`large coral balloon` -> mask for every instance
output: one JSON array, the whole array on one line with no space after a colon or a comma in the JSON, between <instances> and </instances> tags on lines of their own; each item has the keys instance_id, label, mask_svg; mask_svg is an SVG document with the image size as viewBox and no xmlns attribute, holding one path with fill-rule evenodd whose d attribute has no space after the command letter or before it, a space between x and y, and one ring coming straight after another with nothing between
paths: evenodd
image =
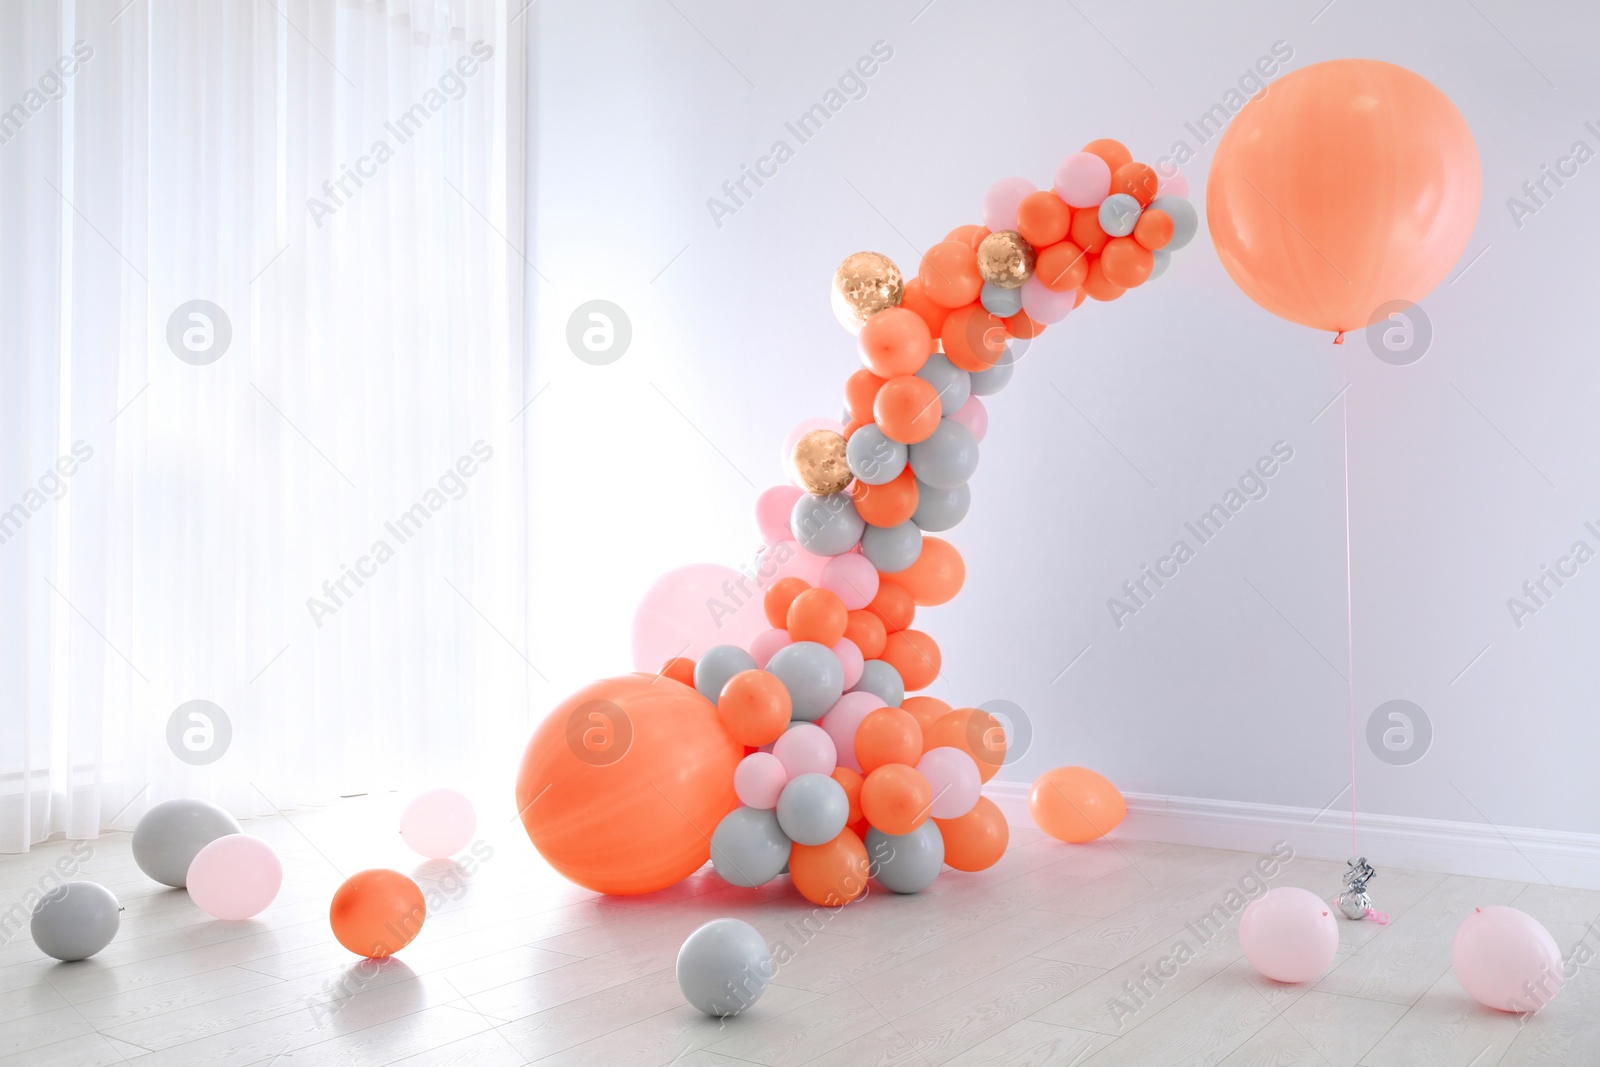
<instances>
[{"instance_id":1,"label":"large coral balloon","mask_svg":"<svg viewBox=\"0 0 1600 1067\"><path fill-rule=\"evenodd\" d=\"M737 805L732 776L745 751L720 724L715 706L695 690L669 678L637 674L597 681L573 694L542 721L526 749L516 787L518 811L533 844L553 868L572 881L598 892L627 895L647 893L671 886L696 870L709 859L709 840L721 819Z\"/></svg>"},{"instance_id":2,"label":"large coral balloon","mask_svg":"<svg viewBox=\"0 0 1600 1067\"><path fill-rule=\"evenodd\" d=\"M1211 167L1207 193L1208 222L1215 247L1230 276L1258 305L1299 324L1340 332L1366 327L1378 308L1393 301L1417 302L1444 278L1459 257L1473 231L1481 196L1481 175L1474 140L1461 114L1439 89L1412 71L1376 60L1345 59L1319 63L1284 76L1240 111L1221 139Z\"/></svg>"}]
</instances>

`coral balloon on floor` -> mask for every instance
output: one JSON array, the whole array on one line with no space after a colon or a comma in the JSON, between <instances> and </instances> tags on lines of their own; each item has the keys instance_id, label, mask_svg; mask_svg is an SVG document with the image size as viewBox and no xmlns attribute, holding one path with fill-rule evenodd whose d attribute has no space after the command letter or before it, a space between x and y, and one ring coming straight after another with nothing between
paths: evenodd
<instances>
[{"instance_id":1,"label":"coral balloon on floor","mask_svg":"<svg viewBox=\"0 0 1600 1067\"><path fill-rule=\"evenodd\" d=\"M1037 826L1055 838L1070 843L1083 843L1103 836L1121 823L1127 812L1126 804L1121 794L1110 781L1092 770L1080 767L1064 767L1045 772L1033 784L1029 798L1029 812Z\"/></svg>"}]
</instances>

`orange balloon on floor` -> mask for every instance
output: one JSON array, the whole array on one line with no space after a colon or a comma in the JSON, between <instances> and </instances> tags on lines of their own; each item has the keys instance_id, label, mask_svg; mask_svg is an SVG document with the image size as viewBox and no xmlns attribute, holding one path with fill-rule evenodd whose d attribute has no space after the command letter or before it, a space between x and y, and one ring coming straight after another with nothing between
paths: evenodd
<instances>
[{"instance_id":1,"label":"orange balloon on floor","mask_svg":"<svg viewBox=\"0 0 1600 1067\"><path fill-rule=\"evenodd\" d=\"M791 845L790 876L795 887L807 900L822 906L837 907L856 899L866 891L869 874L869 864L866 849L860 837L848 827L831 841L819 846Z\"/></svg>"},{"instance_id":2,"label":"orange balloon on floor","mask_svg":"<svg viewBox=\"0 0 1600 1067\"><path fill-rule=\"evenodd\" d=\"M1125 799L1110 781L1092 770L1076 766L1057 768L1046 772L1035 781L1029 796L1029 813L1038 827L1057 839L1071 843L1082 843L1101 837L1120 824L1127 812Z\"/></svg>"},{"instance_id":3,"label":"orange balloon on floor","mask_svg":"<svg viewBox=\"0 0 1600 1067\"><path fill-rule=\"evenodd\" d=\"M732 775L745 749L721 727L715 706L693 689L666 678L637 673L591 683L565 700L544 718L527 747L518 776L515 798L525 829L542 856L564 877L597 892L626 895L648 893L674 884L703 865L709 857L709 838L722 818L737 805Z\"/></svg>"},{"instance_id":4,"label":"orange balloon on floor","mask_svg":"<svg viewBox=\"0 0 1600 1067\"><path fill-rule=\"evenodd\" d=\"M420 930L426 918L426 904L421 890L413 880L400 872L381 868L360 871L346 879L335 892L331 902L329 916L334 935L343 946L356 954L371 958L383 958L394 954L411 942Z\"/></svg>"},{"instance_id":5,"label":"orange balloon on floor","mask_svg":"<svg viewBox=\"0 0 1600 1067\"><path fill-rule=\"evenodd\" d=\"M1453 268L1471 235L1479 212L1482 179L1473 135L1459 111L1439 89L1416 73L1378 60L1340 58L1287 73L1243 107L1223 133L1210 168L1206 200L1208 225L1217 253L1230 276L1251 299L1273 313L1303 325L1340 332L1365 328L1383 304L1420 301Z\"/></svg>"},{"instance_id":6,"label":"orange balloon on floor","mask_svg":"<svg viewBox=\"0 0 1600 1067\"><path fill-rule=\"evenodd\" d=\"M974 808L965 815L950 820L935 820L943 838L945 850L945 863L954 869L971 872L984 870L996 863L1004 853L1009 840L1009 827L1003 814L995 803L987 797L980 797Z\"/></svg>"}]
</instances>

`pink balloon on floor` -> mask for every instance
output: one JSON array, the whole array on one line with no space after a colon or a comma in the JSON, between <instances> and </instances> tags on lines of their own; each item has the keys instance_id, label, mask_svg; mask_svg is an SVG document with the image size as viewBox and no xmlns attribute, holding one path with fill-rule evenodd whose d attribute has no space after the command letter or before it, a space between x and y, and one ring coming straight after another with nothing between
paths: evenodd
<instances>
[{"instance_id":1,"label":"pink balloon on floor","mask_svg":"<svg viewBox=\"0 0 1600 1067\"><path fill-rule=\"evenodd\" d=\"M820 586L838 595L848 610L864 609L877 594L879 586L879 572L863 554L850 552L841 555L828 558L820 577Z\"/></svg>"},{"instance_id":2,"label":"pink balloon on floor","mask_svg":"<svg viewBox=\"0 0 1600 1067\"><path fill-rule=\"evenodd\" d=\"M930 815L936 819L955 819L968 814L978 803L982 782L978 766L970 753L954 747L942 746L930 749L922 755L915 768L928 782L934 794Z\"/></svg>"},{"instance_id":3,"label":"pink balloon on floor","mask_svg":"<svg viewBox=\"0 0 1600 1067\"><path fill-rule=\"evenodd\" d=\"M770 629L755 636L747 648L760 669L764 669L774 654L780 649L793 642L786 630Z\"/></svg>"},{"instance_id":4,"label":"pink balloon on floor","mask_svg":"<svg viewBox=\"0 0 1600 1067\"><path fill-rule=\"evenodd\" d=\"M755 516L759 532L766 544L774 544L780 541L791 540L790 516L796 503L803 494L801 489L792 485L778 485L763 491L758 498L755 507Z\"/></svg>"},{"instance_id":5,"label":"pink balloon on floor","mask_svg":"<svg viewBox=\"0 0 1600 1067\"><path fill-rule=\"evenodd\" d=\"M1019 177L1008 177L995 182L984 195L982 206L983 225L991 231L1014 231L1017 226L1019 205L1024 198L1037 190L1032 181Z\"/></svg>"},{"instance_id":6,"label":"pink balloon on floor","mask_svg":"<svg viewBox=\"0 0 1600 1067\"><path fill-rule=\"evenodd\" d=\"M845 693L818 722L834 743L838 765L859 773L861 768L855 754L855 736L862 720L873 711L885 706L884 701L874 693L864 691L855 693Z\"/></svg>"},{"instance_id":7,"label":"pink balloon on floor","mask_svg":"<svg viewBox=\"0 0 1600 1067\"><path fill-rule=\"evenodd\" d=\"M813 723L803 723L790 727L774 744L772 753L782 764L791 779L805 773L831 774L836 766L836 754L832 740L822 728Z\"/></svg>"},{"instance_id":8,"label":"pink balloon on floor","mask_svg":"<svg viewBox=\"0 0 1600 1067\"><path fill-rule=\"evenodd\" d=\"M464 850L470 843L476 827L475 809L468 798L453 788L437 788L420 794L410 801L401 816L399 829L404 842L414 851L430 859L447 859Z\"/></svg>"},{"instance_id":9,"label":"pink balloon on floor","mask_svg":"<svg viewBox=\"0 0 1600 1067\"><path fill-rule=\"evenodd\" d=\"M271 904L281 887L283 874L282 864L274 849L265 840L245 834L229 834L211 841L196 854L187 872L187 890L193 901L202 911L219 919L244 920L257 915Z\"/></svg>"},{"instance_id":10,"label":"pink balloon on floor","mask_svg":"<svg viewBox=\"0 0 1600 1067\"><path fill-rule=\"evenodd\" d=\"M1240 921L1239 936L1241 948L1253 967L1266 977L1285 983L1309 982L1323 975L1332 963L1339 945L1339 929L1330 904L1306 889L1284 886L1271 889L1246 907Z\"/></svg>"},{"instance_id":11,"label":"pink balloon on floor","mask_svg":"<svg viewBox=\"0 0 1600 1067\"><path fill-rule=\"evenodd\" d=\"M752 808L767 810L775 807L779 797L790 776L778 757L769 752L758 751L745 756L737 766L734 776L735 793L742 804Z\"/></svg>"},{"instance_id":12,"label":"pink balloon on floor","mask_svg":"<svg viewBox=\"0 0 1600 1067\"><path fill-rule=\"evenodd\" d=\"M949 416L952 420L964 425L972 434L976 442L981 442L986 435L988 426L988 416L986 407L978 396L971 396L962 407Z\"/></svg>"},{"instance_id":13,"label":"pink balloon on floor","mask_svg":"<svg viewBox=\"0 0 1600 1067\"><path fill-rule=\"evenodd\" d=\"M860 680L864 670L864 658L858 646L846 637L831 648L840 661L844 675L844 686L847 690L853 687Z\"/></svg>"},{"instance_id":14,"label":"pink balloon on floor","mask_svg":"<svg viewBox=\"0 0 1600 1067\"><path fill-rule=\"evenodd\" d=\"M1561 990L1564 982L1563 964L1559 948L1549 931L1533 917L1515 908L1495 905L1478 908L1461 923L1453 941L1452 964L1455 976L1467 993L1484 1005L1497 1010L1521 1013L1543 1009Z\"/></svg>"},{"instance_id":15,"label":"pink balloon on floor","mask_svg":"<svg viewBox=\"0 0 1600 1067\"><path fill-rule=\"evenodd\" d=\"M710 648L724 643L746 647L752 638L768 627L757 583L732 568L716 564L701 563L678 568L663 575L646 591L635 611L632 632L632 662L635 670L655 673L671 658L682 656L697 660Z\"/></svg>"}]
</instances>

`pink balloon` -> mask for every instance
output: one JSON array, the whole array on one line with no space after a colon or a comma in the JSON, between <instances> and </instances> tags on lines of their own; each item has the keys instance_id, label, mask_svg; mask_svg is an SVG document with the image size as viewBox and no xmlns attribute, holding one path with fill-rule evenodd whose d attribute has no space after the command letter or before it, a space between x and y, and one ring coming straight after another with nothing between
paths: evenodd
<instances>
[{"instance_id":1,"label":"pink balloon","mask_svg":"<svg viewBox=\"0 0 1600 1067\"><path fill-rule=\"evenodd\" d=\"M790 517L795 504L803 494L802 490L792 485L778 485L763 491L756 502L755 513L758 529L765 543L770 544L792 539Z\"/></svg>"},{"instance_id":2,"label":"pink balloon","mask_svg":"<svg viewBox=\"0 0 1600 1067\"><path fill-rule=\"evenodd\" d=\"M780 578L797 577L814 587L820 583L823 571L832 557L814 555L800 547L799 543L792 540L784 540L768 546L762 550L757 560L757 578L760 588L764 589ZM764 611L757 602L756 611L765 623Z\"/></svg>"},{"instance_id":3,"label":"pink balloon","mask_svg":"<svg viewBox=\"0 0 1600 1067\"><path fill-rule=\"evenodd\" d=\"M432 859L447 859L462 851L470 842L476 826L475 810L470 800L458 791L448 788L438 788L418 794L405 808L400 819L400 832L404 841L413 851Z\"/></svg>"},{"instance_id":4,"label":"pink balloon","mask_svg":"<svg viewBox=\"0 0 1600 1067\"><path fill-rule=\"evenodd\" d=\"M255 916L271 904L281 887L283 874L282 864L274 849L264 840L245 834L230 834L211 841L196 854L187 872L187 890L195 904L203 911L219 919L242 920Z\"/></svg>"},{"instance_id":5,"label":"pink balloon","mask_svg":"<svg viewBox=\"0 0 1600 1067\"><path fill-rule=\"evenodd\" d=\"M819 721L819 725L825 730L835 747L837 764L859 773L862 769L855 755L855 736L862 720L871 712L885 706L883 699L870 692L844 693Z\"/></svg>"},{"instance_id":6,"label":"pink balloon","mask_svg":"<svg viewBox=\"0 0 1600 1067\"><path fill-rule=\"evenodd\" d=\"M1073 310L1076 297L1076 290L1061 292L1050 290L1035 276L1026 280L1021 288L1023 308L1031 318L1040 323L1051 324L1061 321Z\"/></svg>"},{"instance_id":7,"label":"pink balloon","mask_svg":"<svg viewBox=\"0 0 1600 1067\"><path fill-rule=\"evenodd\" d=\"M917 763L916 768L928 782L933 792L931 815L939 819L952 819L965 815L975 807L979 799L982 782L978 767L970 754L958 748L941 746L928 750Z\"/></svg>"},{"instance_id":8,"label":"pink balloon","mask_svg":"<svg viewBox=\"0 0 1600 1067\"><path fill-rule=\"evenodd\" d=\"M859 681L864 670L864 658L858 646L848 638L843 638L831 649L839 660L843 669L845 689L850 689Z\"/></svg>"},{"instance_id":9,"label":"pink balloon","mask_svg":"<svg viewBox=\"0 0 1600 1067\"><path fill-rule=\"evenodd\" d=\"M865 556L855 552L851 552L828 558L820 577L820 586L836 594L844 603L848 610L864 609L878 593L879 575L877 570Z\"/></svg>"},{"instance_id":10,"label":"pink balloon","mask_svg":"<svg viewBox=\"0 0 1600 1067\"><path fill-rule=\"evenodd\" d=\"M1455 975L1466 992L1488 1008L1519 1013L1540 1010L1561 991L1564 981L1563 964L1557 943L1545 927L1525 912L1506 906L1495 905L1478 908L1462 922L1453 940L1452 963Z\"/></svg>"},{"instance_id":11,"label":"pink balloon","mask_svg":"<svg viewBox=\"0 0 1600 1067\"><path fill-rule=\"evenodd\" d=\"M843 436L844 430L843 424L835 420L823 418L812 418L801 421L791 429L785 439L781 456L781 468L787 477L798 483L798 474L793 465L793 454L795 446L805 434L819 429L830 430Z\"/></svg>"},{"instance_id":12,"label":"pink balloon","mask_svg":"<svg viewBox=\"0 0 1600 1067\"><path fill-rule=\"evenodd\" d=\"M1175 170L1171 176L1163 174L1158 166L1157 171L1158 185L1157 189L1158 195L1177 196L1187 198L1189 194L1189 184L1185 175L1180 171Z\"/></svg>"},{"instance_id":13,"label":"pink balloon","mask_svg":"<svg viewBox=\"0 0 1600 1067\"><path fill-rule=\"evenodd\" d=\"M1108 164L1099 156L1083 152L1066 157L1058 167L1054 176L1054 188L1063 201L1073 208L1097 207L1110 193L1111 172Z\"/></svg>"},{"instance_id":14,"label":"pink balloon","mask_svg":"<svg viewBox=\"0 0 1600 1067\"><path fill-rule=\"evenodd\" d=\"M1013 231L1017 228L1018 206L1026 196L1036 191L1036 186L1025 178L1009 177L1001 179L990 186L983 199L982 212L984 226L993 231Z\"/></svg>"},{"instance_id":15,"label":"pink balloon","mask_svg":"<svg viewBox=\"0 0 1600 1067\"><path fill-rule=\"evenodd\" d=\"M771 658L778 650L793 642L786 630L776 629L769 629L757 635L749 644L748 649L760 669L764 669Z\"/></svg>"},{"instance_id":16,"label":"pink balloon","mask_svg":"<svg viewBox=\"0 0 1600 1067\"><path fill-rule=\"evenodd\" d=\"M760 583L731 568L716 564L695 564L670 571L658 579L643 596L635 612L632 633L632 659L634 670L655 673L672 657L683 656L697 660L711 647L728 643L744 647L768 625L762 608Z\"/></svg>"},{"instance_id":17,"label":"pink balloon","mask_svg":"<svg viewBox=\"0 0 1600 1067\"><path fill-rule=\"evenodd\" d=\"M964 405L949 417L953 420L965 426L972 434L976 441L981 442L987 434L988 418L986 407L978 396L971 396Z\"/></svg>"},{"instance_id":18,"label":"pink balloon","mask_svg":"<svg viewBox=\"0 0 1600 1067\"><path fill-rule=\"evenodd\" d=\"M805 773L831 774L836 766L836 753L832 739L820 726L808 722L790 727L774 744L772 753L782 764L791 779Z\"/></svg>"},{"instance_id":19,"label":"pink balloon","mask_svg":"<svg viewBox=\"0 0 1600 1067\"><path fill-rule=\"evenodd\" d=\"M765 810L775 808L779 796L789 779L789 775L781 761L772 753L759 751L745 756L736 767L734 778L734 788L741 803L749 807Z\"/></svg>"},{"instance_id":20,"label":"pink balloon","mask_svg":"<svg viewBox=\"0 0 1600 1067\"><path fill-rule=\"evenodd\" d=\"M1279 982L1298 983L1312 981L1325 973L1335 957L1339 944L1339 930L1330 905L1308 890L1285 886L1271 889L1246 907L1239 924L1240 945L1249 962L1263 975Z\"/></svg>"}]
</instances>

